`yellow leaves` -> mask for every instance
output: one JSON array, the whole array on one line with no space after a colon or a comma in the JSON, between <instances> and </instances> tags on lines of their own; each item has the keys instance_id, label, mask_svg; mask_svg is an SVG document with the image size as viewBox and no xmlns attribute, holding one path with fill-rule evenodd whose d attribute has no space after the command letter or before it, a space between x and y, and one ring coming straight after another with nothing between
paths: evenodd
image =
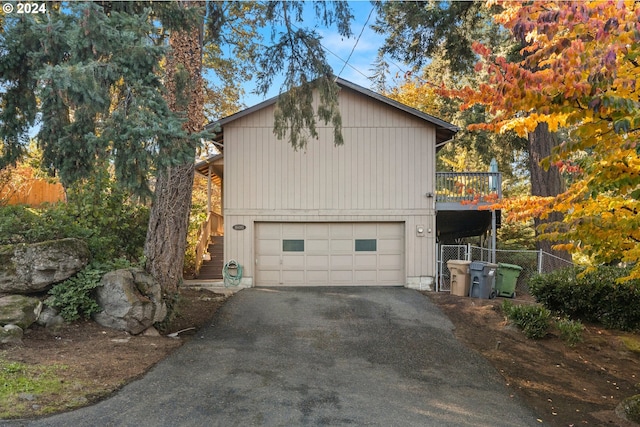
<instances>
[{"instance_id":1,"label":"yellow leaves","mask_svg":"<svg viewBox=\"0 0 640 427\"><path fill-rule=\"evenodd\" d=\"M516 117L512 119L503 121L500 125L499 130L500 133L504 133L511 130L523 137L535 130L539 123L547 123L550 131L555 132L561 127L565 127L570 116L570 114L555 114L551 115L545 114L532 113L524 117Z\"/></svg>"},{"instance_id":2,"label":"yellow leaves","mask_svg":"<svg viewBox=\"0 0 640 427\"><path fill-rule=\"evenodd\" d=\"M408 80L398 88L394 88L391 93L386 94L386 96L399 102L430 114L438 114L437 101L438 97L434 85L414 80Z\"/></svg>"},{"instance_id":3,"label":"yellow leaves","mask_svg":"<svg viewBox=\"0 0 640 427\"><path fill-rule=\"evenodd\" d=\"M640 70L640 2L591 0L574 2L554 1L523 2L519 0L491 1L486 5L501 5L501 12L494 16L494 21L512 32L513 36L527 44L522 52L524 59L517 63L508 63L506 59L485 54L479 45L474 48L483 58L477 69L487 71L488 79L479 89L466 88L452 94L462 99L464 109L480 103L495 116L491 122L472 125L469 129L484 129L503 133L511 130L524 137L541 123L547 123L551 132L568 128L570 137L554 151L553 157L545 160L546 164L561 163L570 185L566 192L552 198L530 197L506 200L490 207L504 209L507 221L524 221L534 218L547 218L553 211L564 214L562 222L551 223L542 230L550 240L560 242L558 248L577 252L596 263L618 260L637 263L632 275L640 278L640 192L640 101L638 97Z\"/></svg>"}]
</instances>

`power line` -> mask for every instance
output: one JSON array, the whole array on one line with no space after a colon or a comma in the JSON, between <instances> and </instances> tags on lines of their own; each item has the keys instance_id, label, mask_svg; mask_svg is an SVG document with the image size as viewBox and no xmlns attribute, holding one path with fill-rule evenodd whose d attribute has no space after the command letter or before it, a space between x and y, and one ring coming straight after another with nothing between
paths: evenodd
<instances>
[{"instance_id":1,"label":"power line","mask_svg":"<svg viewBox=\"0 0 640 427\"><path fill-rule=\"evenodd\" d=\"M361 30L350 53L349 53L348 57L337 76L337 77L341 77L340 76L344 70L356 48L363 33L365 29L366 28L375 8L373 7L372 7L366 20L366 21Z\"/></svg>"}]
</instances>

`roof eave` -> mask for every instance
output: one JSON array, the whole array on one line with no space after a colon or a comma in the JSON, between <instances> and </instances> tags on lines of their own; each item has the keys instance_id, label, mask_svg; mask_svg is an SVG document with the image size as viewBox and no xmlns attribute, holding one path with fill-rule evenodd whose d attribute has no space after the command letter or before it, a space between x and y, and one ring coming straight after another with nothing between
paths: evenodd
<instances>
[{"instance_id":1,"label":"roof eave","mask_svg":"<svg viewBox=\"0 0 640 427\"><path fill-rule=\"evenodd\" d=\"M383 103L419 118L432 124L436 127L436 145L444 144L451 140L455 134L459 131L458 127L436 117L413 108L363 87L348 81L341 78L336 78L336 83L340 86L345 87L375 99ZM209 124L204 127L209 131L218 126L222 128L225 125L238 119L276 103L278 99L278 95L253 106Z\"/></svg>"}]
</instances>

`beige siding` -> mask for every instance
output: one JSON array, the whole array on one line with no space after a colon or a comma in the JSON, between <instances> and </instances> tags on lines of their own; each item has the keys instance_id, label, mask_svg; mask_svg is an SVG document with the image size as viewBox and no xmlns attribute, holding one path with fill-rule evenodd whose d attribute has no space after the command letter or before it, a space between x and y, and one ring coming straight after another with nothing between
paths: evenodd
<instances>
[{"instance_id":1,"label":"beige siding","mask_svg":"<svg viewBox=\"0 0 640 427\"><path fill-rule=\"evenodd\" d=\"M432 201L423 195L428 192L434 192L434 176L435 128L420 120L345 89L346 96L342 97L344 147L334 147L332 140L332 128L319 127L320 140L310 140L306 150L296 152L284 141L277 140L273 134L273 105L225 126L225 183L232 183L233 188L225 188L225 208L233 212L259 209L321 209L342 210L431 209Z\"/></svg>"},{"instance_id":2,"label":"beige siding","mask_svg":"<svg viewBox=\"0 0 640 427\"><path fill-rule=\"evenodd\" d=\"M296 152L284 141L278 141L273 134L273 105L228 123L224 128L225 148L224 212L225 220L225 260L235 259L243 265L245 278L251 283L255 270L255 222L402 222L405 229L404 271L408 280L428 276L435 276L435 222L434 199L426 197L425 193L435 193L435 128L424 121L352 90L343 87L340 98L345 146L335 147L332 141L333 128L321 124L318 129L320 140L310 140L306 149ZM416 237L416 224L432 231L423 237ZM247 228L242 231L232 230L233 224L244 224Z\"/></svg>"}]
</instances>

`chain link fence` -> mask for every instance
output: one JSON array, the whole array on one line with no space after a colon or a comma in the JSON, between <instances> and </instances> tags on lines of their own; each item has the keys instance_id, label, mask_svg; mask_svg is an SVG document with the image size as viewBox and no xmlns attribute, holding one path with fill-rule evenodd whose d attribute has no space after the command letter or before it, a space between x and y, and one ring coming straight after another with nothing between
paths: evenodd
<instances>
[{"instance_id":1,"label":"chain link fence","mask_svg":"<svg viewBox=\"0 0 640 427\"><path fill-rule=\"evenodd\" d=\"M563 259L542 251L524 250L496 250L495 253L496 258L494 263L503 263L515 265L522 267L516 286L516 293L528 293L528 285L529 278L538 273L547 273L552 271L560 266L571 266L572 263ZM494 262L491 260L492 252L490 249L469 245L440 245L439 258L437 265L438 269L437 291L450 291L450 281L451 275L447 265L447 261L456 259L461 260Z\"/></svg>"}]
</instances>

